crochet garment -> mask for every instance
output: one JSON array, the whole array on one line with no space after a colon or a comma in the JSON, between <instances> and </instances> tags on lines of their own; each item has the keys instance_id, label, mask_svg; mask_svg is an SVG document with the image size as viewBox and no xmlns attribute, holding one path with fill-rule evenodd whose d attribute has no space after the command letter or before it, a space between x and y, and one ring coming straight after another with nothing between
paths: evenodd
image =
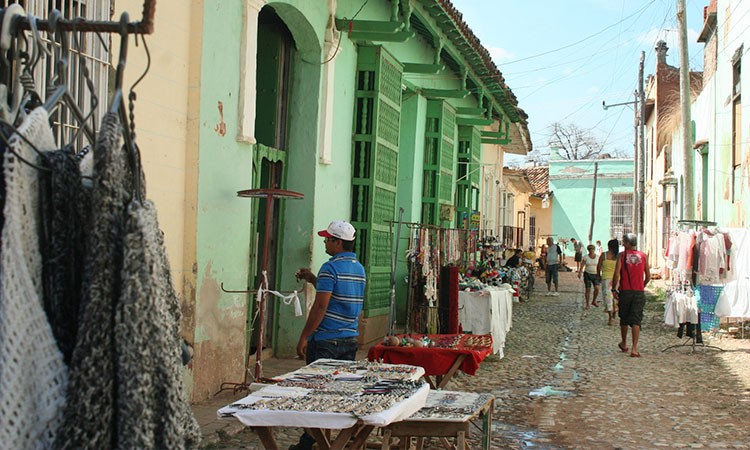
<instances>
[{"instance_id":1,"label":"crochet garment","mask_svg":"<svg viewBox=\"0 0 750 450\"><path fill-rule=\"evenodd\" d=\"M175 449L196 447L200 439L200 430L187 401L182 382L183 373L179 327L181 314L179 301L172 284L169 265L164 246L163 235L158 226L156 209L150 201L141 202L134 201L129 205L125 233L122 295L117 310L115 336L119 384L117 397L118 423L117 447L125 449L138 448L154 448Z\"/></svg>"},{"instance_id":2,"label":"crochet garment","mask_svg":"<svg viewBox=\"0 0 750 450\"><path fill-rule=\"evenodd\" d=\"M47 153L42 162L51 171L40 173L41 225L40 229L41 239L44 307L54 335L60 349L63 353L66 363L70 362L77 332L82 281L84 272L83 263L86 231L88 227L88 216L90 209L90 189L84 187L79 166L80 158L65 149Z\"/></svg>"},{"instance_id":3,"label":"crochet garment","mask_svg":"<svg viewBox=\"0 0 750 450\"><path fill-rule=\"evenodd\" d=\"M138 205L125 209L131 200L135 178L129 156L119 143L122 129L117 114L108 113L103 119L94 154L94 180L90 232L88 238L81 315L77 342L70 365L71 375L64 425L55 443L56 448L70 449L141 448L163 448L176 449L198 446L198 428L184 396L180 361L179 306L169 278L169 270L154 212L145 206L143 215Z\"/></svg>"},{"instance_id":4,"label":"crochet garment","mask_svg":"<svg viewBox=\"0 0 750 450\"><path fill-rule=\"evenodd\" d=\"M0 267L0 447L12 449L46 449L50 447L60 424L67 380L67 371L42 305L42 266L39 247L38 230L38 170L22 162L10 152L6 151L3 163L6 192L4 211L5 222L2 231ZM36 108L17 130L39 150L53 150L55 146L46 111L42 108ZM15 134L10 140L11 148L28 161L37 161L36 153L28 143Z\"/></svg>"}]
</instances>

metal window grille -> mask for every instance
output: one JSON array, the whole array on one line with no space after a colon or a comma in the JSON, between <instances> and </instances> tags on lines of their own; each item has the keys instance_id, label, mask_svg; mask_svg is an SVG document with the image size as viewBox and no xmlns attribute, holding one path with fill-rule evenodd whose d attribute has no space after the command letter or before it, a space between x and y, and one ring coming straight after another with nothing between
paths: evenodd
<instances>
[{"instance_id":1,"label":"metal window grille","mask_svg":"<svg viewBox=\"0 0 750 450\"><path fill-rule=\"evenodd\" d=\"M537 236L536 223L536 217L534 216L530 216L529 221L529 245L531 246L535 246Z\"/></svg>"},{"instance_id":2,"label":"metal window grille","mask_svg":"<svg viewBox=\"0 0 750 450\"><path fill-rule=\"evenodd\" d=\"M615 238L622 236L623 234L632 232L633 228L633 193L611 193L611 200L610 225L610 235Z\"/></svg>"},{"instance_id":3,"label":"metal window grille","mask_svg":"<svg viewBox=\"0 0 750 450\"><path fill-rule=\"evenodd\" d=\"M113 69L110 59L111 38L108 34L86 33L79 33L75 41L71 33L68 33L69 60L64 73L65 84L79 109L86 116L92 115L87 122L95 129L108 106L110 97L108 80ZM73 19L78 17L91 21L111 20L113 0L24 0L16 1L0 0L0 5L4 8L10 4L17 3L24 7L26 13L37 17L41 20L48 20L50 10L56 9L61 12L63 19ZM34 68L33 78L37 93L44 99L50 91L54 90L56 81L59 74L54 54L60 50L60 43L55 41L48 32L40 32L40 37L53 56L44 55ZM61 103L51 114L53 129L58 145L72 144L81 149L87 141L83 133L78 133L80 123L73 115L70 108ZM83 65L88 69L93 91L88 88L84 73ZM25 42L34 43L31 32L27 30ZM24 51L24 43L20 47Z\"/></svg>"}]
</instances>

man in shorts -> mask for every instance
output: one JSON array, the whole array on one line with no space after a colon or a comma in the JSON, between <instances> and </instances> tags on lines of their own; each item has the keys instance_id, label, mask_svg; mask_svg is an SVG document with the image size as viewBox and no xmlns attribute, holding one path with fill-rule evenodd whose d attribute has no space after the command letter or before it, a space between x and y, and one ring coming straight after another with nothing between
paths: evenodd
<instances>
[{"instance_id":1,"label":"man in shorts","mask_svg":"<svg viewBox=\"0 0 750 450\"><path fill-rule=\"evenodd\" d=\"M574 250L574 260L576 263L576 272L580 272L582 263L583 255L583 246L581 242L576 240L575 238L571 238L571 242Z\"/></svg>"},{"instance_id":2,"label":"man in shorts","mask_svg":"<svg viewBox=\"0 0 750 450\"><path fill-rule=\"evenodd\" d=\"M547 237L547 249L545 265L545 277L548 290L547 295L550 296L558 296L558 273L559 267L562 263L562 252L560 246L554 243L552 237ZM554 283L555 289L554 294L551 290L551 284Z\"/></svg>"},{"instance_id":3,"label":"man in shorts","mask_svg":"<svg viewBox=\"0 0 750 450\"><path fill-rule=\"evenodd\" d=\"M631 232L623 236L624 252L618 256L612 281L612 291L614 298L619 301L619 311L621 334L621 340L618 346L621 351L626 353L630 351L630 357L641 357L637 349L645 301L644 289L650 280L650 269L647 254L636 250L637 236ZM628 350L627 343L628 326L632 329L632 347Z\"/></svg>"}]
</instances>

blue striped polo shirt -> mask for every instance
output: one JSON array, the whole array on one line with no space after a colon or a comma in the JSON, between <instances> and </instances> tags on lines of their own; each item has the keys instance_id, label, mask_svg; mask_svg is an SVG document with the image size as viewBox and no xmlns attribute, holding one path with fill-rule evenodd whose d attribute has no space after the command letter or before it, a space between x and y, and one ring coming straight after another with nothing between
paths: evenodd
<instances>
[{"instance_id":1,"label":"blue striped polo shirt","mask_svg":"<svg viewBox=\"0 0 750 450\"><path fill-rule=\"evenodd\" d=\"M364 267L358 261L354 252L343 252L335 255L322 265L317 276L316 291L321 292L331 292L331 298L326 312L322 321L310 338L317 341L358 336L358 319L363 307L366 278Z\"/></svg>"}]
</instances>

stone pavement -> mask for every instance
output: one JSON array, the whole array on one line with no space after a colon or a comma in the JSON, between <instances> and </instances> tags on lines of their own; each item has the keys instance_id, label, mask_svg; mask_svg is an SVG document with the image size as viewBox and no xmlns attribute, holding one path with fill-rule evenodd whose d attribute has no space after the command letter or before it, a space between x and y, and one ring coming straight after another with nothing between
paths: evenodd
<instances>
[{"instance_id":1,"label":"stone pavement","mask_svg":"<svg viewBox=\"0 0 750 450\"><path fill-rule=\"evenodd\" d=\"M642 358L632 358L618 350L619 326L607 326L607 317L600 307L583 310L583 283L572 273L561 273L560 297L543 296L546 289L541 278L537 278L536 289L530 303L514 303L513 326L507 337L504 358L491 357L485 360L475 376L461 375L453 379L446 389L479 392L492 392L496 398L492 448L533 448L547 449L570 448L597 449L724 448L750 449L750 339L705 339L706 343L724 348L724 352L702 347L680 347L661 351L669 346L682 343L674 329L662 325L663 303L648 302L639 348ZM225 395L204 404L194 406L194 410L204 432L204 447L215 449L262 449L254 432L242 428L235 420L216 420L216 409L238 398ZM273 359L264 364L268 376L298 368L303 362ZM289 428L276 431L281 449L295 442L301 430ZM437 441L430 441L425 449L441 449ZM467 448L479 448L475 433Z\"/></svg>"}]
</instances>

